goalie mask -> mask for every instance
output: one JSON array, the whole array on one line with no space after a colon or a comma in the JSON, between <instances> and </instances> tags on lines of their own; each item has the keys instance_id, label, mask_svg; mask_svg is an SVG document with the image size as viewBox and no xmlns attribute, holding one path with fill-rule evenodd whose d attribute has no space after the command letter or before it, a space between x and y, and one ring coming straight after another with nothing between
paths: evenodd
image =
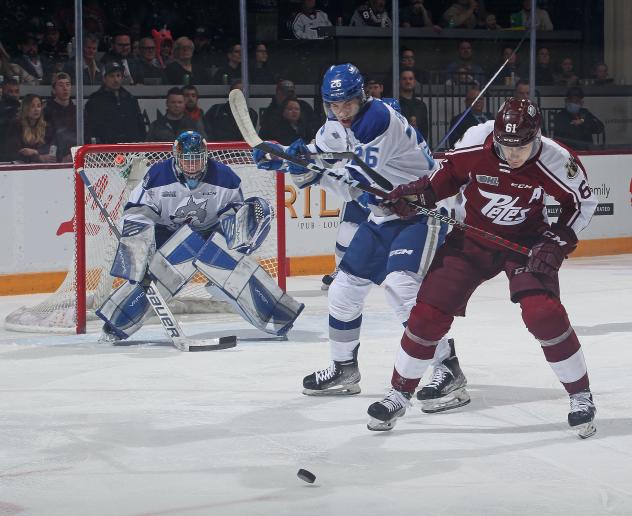
<instances>
[{"instance_id":1,"label":"goalie mask","mask_svg":"<svg viewBox=\"0 0 632 516\"><path fill-rule=\"evenodd\" d=\"M323 104L327 118L333 120L337 119L344 127L349 127L362 106L366 101L366 95L364 89L364 79L357 67L349 63L345 64L331 66L324 75L321 90Z\"/></svg>"},{"instance_id":2,"label":"goalie mask","mask_svg":"<svg viewBox=\"0 0 632 516\"><path fill-rule=\"evenodd\" d=\"M178 136L173 145L173 153L174 161L179 177L184 180L191 189L196 188L206 171L208 155L206 140L198 133L194 131L185 131Z\"/></svg>"},{"instance_id":3,"label":"goalie mask","mask_svg":"<svg viewBox=\"0 0 632 516\"><path fill-rule=\"evenodd\" d=\"M495 148L499 156L509 164L511 168L518 168L537 154L541 146L541 114L536 104L527 99L509 98L500 109L495 119L493 134Z\"/></svg>"}]
</instances>

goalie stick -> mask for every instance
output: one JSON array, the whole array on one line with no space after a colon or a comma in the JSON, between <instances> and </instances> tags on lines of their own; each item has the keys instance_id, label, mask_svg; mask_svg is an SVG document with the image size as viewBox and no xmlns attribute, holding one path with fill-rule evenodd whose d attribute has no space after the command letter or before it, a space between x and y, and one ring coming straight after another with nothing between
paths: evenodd
<instances>
[{"instance_id":1,"label":"goalie stick","mask_svg":"<svg viewBox=\"0 0 632 516\"><path fill-rule=\"evenodd\" d=\"M319 174L328 176L368 193L383 198L387 192L378 189L347 178L328 169L320 167L299 157L290 155L271 144L264 142L256 132L249 115L245 98L240 89L234 89L229 94L229 103L235 120L244 139L250 146L308 169ZM529 255L531 249L481 229L457 220L434 210L421 206L417 203L409 201L421 214L434 218L464 231L468 231L504 247L524 255ZM374 169L375 174L380 174Z\"/></svg>"},{"instance_id":2,"label":"goalie stick","mask_svg":"<svg viewBox=\"0 0 632 516\"><path fill-rule=\"evenodd\" d=\"M179 351L205 351L225 349L235 347L237 342L236 336L228 336L217 339L211 339L203 341L189 338L185 336L180 326L157 287L155 282L152 279L145 291L148 301L173 344ZM102 203L95 190L84 169L81 167L76 170L117 240L120 240L121 235L110 215ZM215 342L212 345L209 341Z\"/></svg>"}]
</instances>

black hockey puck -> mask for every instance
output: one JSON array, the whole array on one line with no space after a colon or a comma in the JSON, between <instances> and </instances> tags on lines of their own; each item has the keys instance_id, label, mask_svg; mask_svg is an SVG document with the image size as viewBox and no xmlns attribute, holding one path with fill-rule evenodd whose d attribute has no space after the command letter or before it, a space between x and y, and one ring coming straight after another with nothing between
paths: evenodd
<instances>
[{"instance_id":1,"label":"black hockey puck","mask_svg":"<svg viewBox=\"0 0 632 516\"><path fill-rule=\"evenodd\" d=\"M315 481L316 477L314 474L309 471L305 469L299 469L297 473L297 477L305 482L312 484Z\"/></svg>"},{"instance_id":2,"label":"black hockey puck","mask_svg":"<svg viewBox=\"0 0 632 516\"><path fill-rule=\"evenodd\" d=\"M189 347L189 352L208 351L227 349L235 347L237 344L237 336L226 336L224 337L220 337L217 344L201 345L193 345Z\"/></svg>"}]
</instances>

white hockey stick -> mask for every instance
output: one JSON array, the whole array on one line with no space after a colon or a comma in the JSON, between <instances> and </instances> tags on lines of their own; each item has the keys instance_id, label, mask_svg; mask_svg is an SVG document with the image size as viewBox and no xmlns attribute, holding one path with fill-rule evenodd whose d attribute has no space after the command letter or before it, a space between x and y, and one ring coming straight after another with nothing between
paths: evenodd
<instances>
[{"instance_id":1,"label":"white hockey stick","mask_svg":"<svg viewBox=\"0 0 632 516\"><path fill-rule=\"evenodd\" d=\"M235 347L237 342L236 336L232 336L222 337L218 339L200 340L192 339L185 336L181 328L153 280L151 280L149 285L145 290L146 296L151 306L174 346L181 351L206 351L224 349ZM92 184L83 168L78 168L77 171L99 209L117 240L120 240L121 235L116 225L95 191Z\"/></svg>"},{"instance_id":2,"label":"white hockey stick","mask_svg":"<svg viewBox=\"0 0 632 516\"><path fill-rule=\"evenodd\" d=\"M382 198L388 193L378 189L347 178L328 169L323 168L298 157L279 150L277 146L264 142L257 134L250 118L244 95L239 89L234 89L229 94L229 101L232 113L245 141L253 148L259 149L265 152L301 166L322 175L327 175L346 184L353 186L360 190ZM528 255L530 250L523 246L481 229L449 217L440 212L421 206L414 202L409 203L416 208L419 213L436 219L465 231L474 233L481 237L524 255Z\"/></svg>"}]
</instances>

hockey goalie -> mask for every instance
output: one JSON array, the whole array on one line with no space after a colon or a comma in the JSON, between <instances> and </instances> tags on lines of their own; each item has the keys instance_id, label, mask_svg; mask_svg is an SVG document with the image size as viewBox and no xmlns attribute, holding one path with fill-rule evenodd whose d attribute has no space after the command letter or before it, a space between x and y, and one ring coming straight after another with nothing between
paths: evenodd
<instances>
[{"instance_id":1,"label":"hockey goalie","mask_svg":"<svg viewBox=\"0 0 632 516\"><path fill-rule=\"evenodd\" d=\"M243 198L240 179L230 167L208 157L206 142L198 132L188 131L179 135L174 143L172 157L151 165L143 180L131 193L123 212L121 236L110 274L127 281L113 291L96 313L104 322L101 341L113 341L126 339L140 328L150 306L146 294L147 285L153 279L166 300L176 295L198 271L209 281L205 287L213 297L229 303L245 320L266 333L285 336L305 306L282 291L251 255L264 241L270 230L274 210L265 199L258 197Z\"/></svg>"}]
</instances>

